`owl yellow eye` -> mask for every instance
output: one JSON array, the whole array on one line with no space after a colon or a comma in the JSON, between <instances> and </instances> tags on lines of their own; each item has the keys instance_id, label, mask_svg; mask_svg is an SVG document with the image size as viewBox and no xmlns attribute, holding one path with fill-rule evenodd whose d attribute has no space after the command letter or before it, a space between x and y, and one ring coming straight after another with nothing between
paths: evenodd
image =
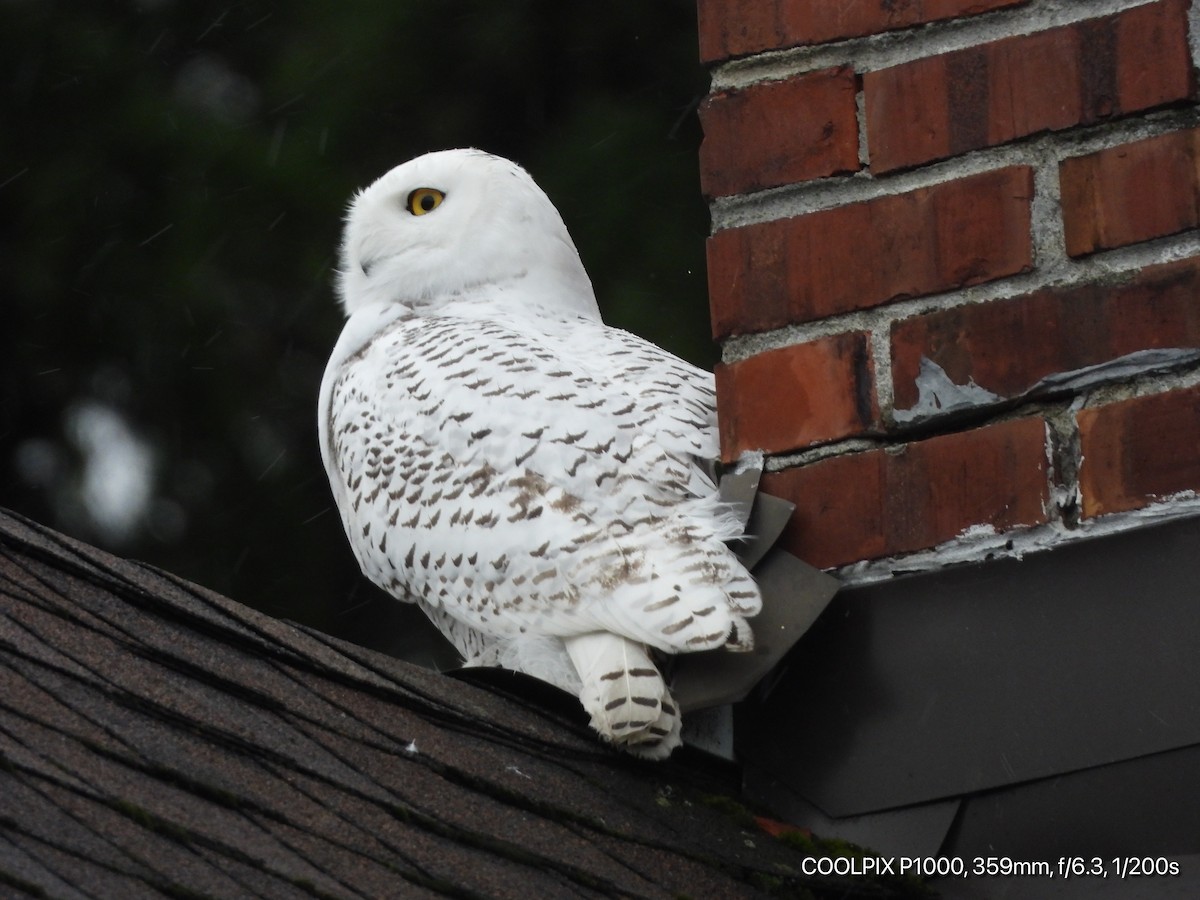
<instances>
[{"instance_id":1,"label":"owl yellow eye","mask_svg":"<svg viewBox=\"0 0 1200 900\"><path fill-rule=\"evenodd\" d=\"M410 213L416 216L424 215L434 210L441 204L445 196L443 192L433 188L418 188L410 193L407 200L407 208Z\"/></svg>"}]
</instances>

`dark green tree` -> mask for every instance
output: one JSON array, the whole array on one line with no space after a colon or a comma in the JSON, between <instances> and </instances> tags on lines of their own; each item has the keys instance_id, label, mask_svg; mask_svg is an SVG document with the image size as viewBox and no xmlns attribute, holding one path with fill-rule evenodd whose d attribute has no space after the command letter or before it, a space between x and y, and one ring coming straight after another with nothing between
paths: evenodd
<instances>
[{"instance_id":1,"label":"dark green tree","mask_svg":"<svg viewBox=\"0 0 1200 900\"><path fill-rule=\"evenodd\" d=\"M0 70L3 74L0 152L0 373L0 504L219 590L267 611L349 636L392 637L407 627L379 625L392 608L358 575L334 512L316 448L314 407L321 371L342 323L331 286L342 212L351 193L404 159L438 147L477 146L521 161L556 201L576 239L609 322L637 332L700 364L712 363L702 258L707 219L698 189L695 101L705 89L698 63L692 2L579 4L540 0L359 4L68 0L0 3Z\"/></svg>"}]
</instances>

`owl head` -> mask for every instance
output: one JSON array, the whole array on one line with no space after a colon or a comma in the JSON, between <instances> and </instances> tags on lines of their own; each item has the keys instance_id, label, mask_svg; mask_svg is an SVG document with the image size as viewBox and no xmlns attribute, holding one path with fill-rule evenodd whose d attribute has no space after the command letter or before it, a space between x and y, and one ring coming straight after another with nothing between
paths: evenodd
<instances>
[{"instance_id":1,"label":"owl head","mask_svg":"<svg viewBox=\"0 0 1200 900\"><path fill-rule=\"evenodd\" d=\"M347 215L340 255L338 287L345 314L377 302L401 303L414 308L435 308L446 301L477 296L508 298L514 303L600 318L591 284L559 213L525 170L505 159L470 148L432 152L395 167L353 198Z\"/></svg>"}]
</instances>

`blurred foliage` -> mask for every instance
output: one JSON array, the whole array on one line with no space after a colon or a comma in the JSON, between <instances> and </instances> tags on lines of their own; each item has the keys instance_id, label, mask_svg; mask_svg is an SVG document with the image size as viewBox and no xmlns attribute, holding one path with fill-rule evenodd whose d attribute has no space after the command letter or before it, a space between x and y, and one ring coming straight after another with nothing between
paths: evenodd
<instances>
[{"instance_id":1,"label":"blurred foliage","mask_svg":"<svg viewBox=\"0 0 1200 900\"><path fill-rule=\"evenodd\" d=\"M447 146L477 146L520 161L552 196L574 235L609 323L635 331L704 366L713 362L702 268L707 216L699 194L696 158L699 132L693 109L707 82L697 63L692 0L588 4L543 0L366 3L0 0L0 67L4 81L0 146L0 372L0 504L115 550L153 563L269 612L378 644L391 606L357 572L332 505L316 445L314 408L321 372L342 323L331 288L341 217L350 194L407 157Z\"/></svg>"}]
</instances>

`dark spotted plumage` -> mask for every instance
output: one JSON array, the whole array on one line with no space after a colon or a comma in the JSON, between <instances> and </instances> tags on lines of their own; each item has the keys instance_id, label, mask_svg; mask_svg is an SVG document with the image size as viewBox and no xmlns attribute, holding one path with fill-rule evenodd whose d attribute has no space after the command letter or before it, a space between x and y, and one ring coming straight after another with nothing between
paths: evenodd
<instances>
[{"instance_id":1,"label":"dark spotted plumage","mask_svg":"<svg viewBox=\"0 0 1200 900\"><path fill-rule=\"evenodd\" d=\"M653 345L601 323L576 254L553 209L525 173L508 162L467 151L450 151L400 166L358 198L350 214L342 272L361 273L354 261L366 246L375 257L368 275L343 276L343 299L351 316L330 362L322 388L319 425L323 456L347 535L365 575L401 600L419 603L470 662L516 667L579 694L601 735L645 756L664 756L678 743L679 714L646 648L675 653L723 647L748 649L752 635L745 620L759 609L758 589L723 541L737 536L737 524L716 501L716 489L700 462L717 454L712 377ZM517 220L489 222L477 246L500 233L531 259L511 272L498 260L493 278L471 280L468 262L440 280L413 254L408 268L394 263L409 245L424 246L439 237L452 244L459 228L480 229L501 212ZM426 216L411 217L384 201L419 187L437 188L446 199ZM396 254L375 232L393 225ZM387 277L392 278L392 292L361 280ZM455 201L467 207L456 220Z\"/></svg>"}]
</instances>

